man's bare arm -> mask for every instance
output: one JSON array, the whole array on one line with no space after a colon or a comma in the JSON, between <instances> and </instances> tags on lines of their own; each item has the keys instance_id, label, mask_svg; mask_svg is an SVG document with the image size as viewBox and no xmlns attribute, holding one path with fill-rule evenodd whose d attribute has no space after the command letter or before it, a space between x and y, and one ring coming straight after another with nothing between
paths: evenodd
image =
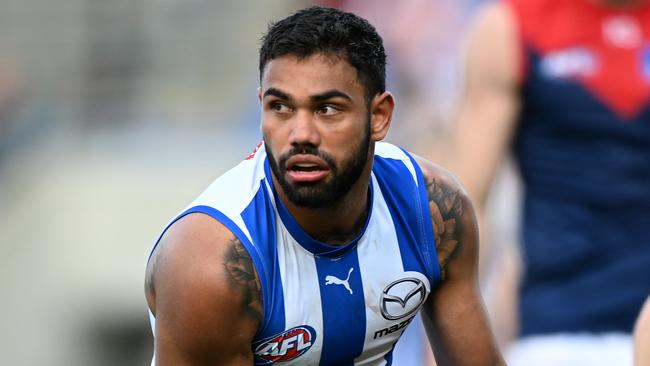
<instances>
[{"instance_id":1,"label":"man's bare arm","mask_svg":"<svg viewBox=\"0 0 650 366\"><path fill-rule=\"evenodd\" d=\"M520 70L515 20L505 2L493 2L481 9L470 31L465 58L465 85L460 107L450 135L450 143L445 149L442 163L454 173L466 187L468 192L478 211L481 215L497 169L507 151L515 125L520 106L519 95L519 86Z\"/></svg>"},{"instance_id":2,"label":"man's bare arm","mask_svg":"<svg viewBox=\"0 0 650 366\"><path fill-rule=\"evenodd\" d=\"M156 318L155 335L155 357L157 365L253 365L251 342L263 317L260 283L251 259L241 242L227 229L215 220L203 214L191 214L177 221L164 235L149 263L146 278L146 294L149 305Z\"/></svg>"},{"instance_id":3,"label":"man's bare arm","mask_svg":"<svg viewBox=\"0 0 650 366\"><path fill-rule=\"evenodd\" d=\"M505 1L489 2L480 9L468 35L464 55L465 62L463 91L458 110L445 141L431 156L431 160L440 163L454 173L464 185L475 207L481 229L482 238L489 237L484 214L487 200L497 171L507 152L516 124L516 118L520 108L519 87L520 79L519 50L515 20ZM479 262L479 269L483 272L487 259L493 255L489 241L483 240Z\"/></svg>"},{"instance_id":4,"label":"man's bare arm","mask_svg":"<svg viewBox=\"0 0 650 366\"><path fill-rule=\"evenodd\" d=\"M478 233L473 209L468 197L458 182L447 172L433 164L420 159L419 162L425 172L425 176L440 268L442 276L442 282L431 295L425 306L423 319L438 365L501 365L505 364L499 351L490 327L478 286L477 275L478 247Z\"/></svg>"},{"instance_id":5,"label":"man's bare arm","mask_svg":"<svg viewBox=\"0 0 650 366\"><path fill-rule=\"evenodd\" d=\"M492 242L495 237L491 233L490 219L486 207L495 177L508 152L521 106L520 89L522 74L522 65L516 20L505 0L488 3L479 10L470 30L465 51L465 85L459 108L447 141L434 158L456 175L466 188L475 210L480 228L479 278L484 279L496 265L501 269L498 273L499 283L498 293L487 293L491 301L490 316L493 321L495 333L502 344L510 343L517 332L517 285L519 281L519 258L514 245Z\"/></svg>"}]
</instances>

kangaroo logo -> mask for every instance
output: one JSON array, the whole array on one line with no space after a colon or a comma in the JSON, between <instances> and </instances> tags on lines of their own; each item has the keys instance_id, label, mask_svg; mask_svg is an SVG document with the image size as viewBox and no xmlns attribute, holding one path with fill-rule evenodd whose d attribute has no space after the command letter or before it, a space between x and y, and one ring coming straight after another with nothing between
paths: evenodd
<instances>
[{"instance_id":1,"label":"kangaroo logo","mask_svg":"<svg viewBox=\"0 0 650 366\"><path fill-rule=\"evenodd\" d=\"M338 285L342 285L349 291L352 296L353 292L349 284L349 279L351 274L354 269L353 267L349 270L347 278L344 280L338 278L332 275L330 275L326 276L325 281L325 285L335 284Z\"/></svg>"}]
</instances>

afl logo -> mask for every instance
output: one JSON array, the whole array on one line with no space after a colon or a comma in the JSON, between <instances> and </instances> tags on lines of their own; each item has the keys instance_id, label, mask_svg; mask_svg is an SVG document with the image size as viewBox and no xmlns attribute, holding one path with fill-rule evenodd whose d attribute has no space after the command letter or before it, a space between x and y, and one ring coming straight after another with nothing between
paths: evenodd
<instances>
[{"instance_id":1,"label":"afl logo","mask_svg":"<svg viewBox=\"0 0 650 366\"><path fill-rule=\"evenodd\" d=\"M317 334L311 326L302 325L287 330L279 334L263 340L257 343L254 347L255 361L255 365L268 365L275 362L289 361L297 358L307 352L313 345Z\"/></svg>"},{"instance_id":2,"label":"afl logo","mask_svg":"<svg viewBox=\"0 0 650 366\"><path fill-rule=\"evenodd\" d=\"M395 320L407 317L413 314L419 310L421 306L427 298L427 285L421 280L414 277L409 277L397 280L389 284L382 292L380 300L380 307L381 313L385 319L391 320Z\"/></svg>"}]
</instances>

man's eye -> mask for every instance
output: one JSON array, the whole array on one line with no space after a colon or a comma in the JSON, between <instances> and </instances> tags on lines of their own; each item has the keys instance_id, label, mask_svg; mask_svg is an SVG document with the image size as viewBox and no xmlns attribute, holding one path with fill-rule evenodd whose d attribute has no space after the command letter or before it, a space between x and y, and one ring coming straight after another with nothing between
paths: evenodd
<instances>
[{"instance_id":1,"label":"man's eye","mask_svg":"<svg viewBox=\"0 0 650 366\"><path fill-rule=\"evenodd\" d=\"M270 105L271 109L277 112L281 113L285 113L290 112L291 109L285 104L283 103L277 102L275 102Z\"/></svg>"},{"instance_id":2,"label":"man's eye","mask_svg":"<svg viewBox=\"0 0 650 366\"><path fill-rule=\"evenodd\" d=\"M341 111L337 108L331 105L322 105L324 106L320 106L318 110L318 113L324 115L333 115Z\"/></svg>"}]
</instances>

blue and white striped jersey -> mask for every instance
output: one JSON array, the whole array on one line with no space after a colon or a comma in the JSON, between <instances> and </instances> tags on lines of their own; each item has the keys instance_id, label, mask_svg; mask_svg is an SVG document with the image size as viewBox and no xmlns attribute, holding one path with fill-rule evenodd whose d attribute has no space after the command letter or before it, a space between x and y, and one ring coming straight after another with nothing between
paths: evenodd
<instances>
[{"instance_id":1,"label":"blue and white striped jersey","mask_svg":"<svg viewBox=\"0 0 650 366\"><path fill-rule=\"evenodd\" d=\"M419 167L407 152L387 143L377 143L370 185L371 206L364 228L357 238L343 246L333 246L316 241L301 229L276 194L264 145L247 159L220 177L183 212L173 222L188 214L198 212L209 215L229 228L240 240L252 258L262 286L264 317L252 345L256 365L391 365L393 348L405 328L412 320L440 278L433 230L423 175Z\"/></svg>"}]
</instances>

